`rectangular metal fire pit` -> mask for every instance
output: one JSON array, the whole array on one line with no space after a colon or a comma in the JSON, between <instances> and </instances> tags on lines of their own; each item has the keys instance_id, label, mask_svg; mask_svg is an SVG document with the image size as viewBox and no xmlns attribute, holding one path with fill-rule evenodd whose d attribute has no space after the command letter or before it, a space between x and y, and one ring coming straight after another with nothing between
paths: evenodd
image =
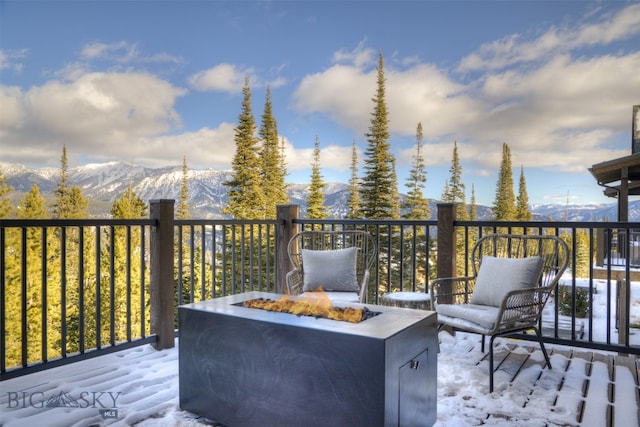
<instances>
[{"instance_id":1,"label":"rectangular metal fire pit","mask_svg":"<svg viewBox=\"0 0 640 427\"><path fill-rule=\"evenodd\" d=\"M339 426L431 426L436 421L437 350L436 313L429 311L370 305L365 306L381 314L359 323L352 323L242 307L236 304L255 298L277 299L281 295L257 292L251 292L180 306L179 371L180 405L183 409L231 427L274 426L282 427ZM348 303L356 308L362 304Z\"/></svg>"}]
</instances>

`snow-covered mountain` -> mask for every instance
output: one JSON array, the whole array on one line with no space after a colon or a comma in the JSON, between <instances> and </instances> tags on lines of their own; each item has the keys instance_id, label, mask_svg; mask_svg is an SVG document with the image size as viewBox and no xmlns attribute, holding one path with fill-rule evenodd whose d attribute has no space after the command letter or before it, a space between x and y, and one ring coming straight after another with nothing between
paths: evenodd
<instances>
[{"instance_id":1,"label":"snow-covered mountain","mask_svg":"<svg viewBox=\"0 0 640 427\"><path fill-rule=\"evenodd\" d=\"M532 207L532 211L537 215L537 219L544 220L550 218L557 221L583 221L588 222L608 220L606 221L615 221L617 218L617 203L611 204L596 204L574 205L564 205L556 204L536 205ZM629 221L637 221L640 219L640 201L630 201L629 206Z\"/></svg>"},{"instance_id":2,"label":"snow-covered mountain","mask_svg":"<svg viewBox=\"0 0 640 427\"><path fill-rule=\"evenodd\" d=\"M68 176L70 184L80 187L84 196L98 205L97 211L99 216L107 216L112 202L121 195L131 185L135 193L146 202L153 199L179 199L182 177L182 166L156 168L148 168L121 162L108 163L92 164L69 169ZM223 218L221 211L227 200L227 188L223 183L232 177L228 171L208 170L188 170L189 202L192 218ZM563 205L557 204L533 206L532 211L536 220L552 219L558 221L596 221L607 220L614 221L617 217L617 205L613 203L597 205ZM34 169L28 168L23 165L0 163L0 168L19 198L36 183L44 196L51 196L59 179L59 169L52 168ZM344 183L326 183L324 191L326 204L333 218L344 217L347 211L348 185ZM294 183L289 186L290 203L299 204L304 216L309 184ZM629 220L640 221L640 201L631 201L629 205ZM478 217L482 220L490 220L492 213L490 207L478 206ZM433 219L435 217L437 200L429 200Z\"/></svg>"}]
</instances>

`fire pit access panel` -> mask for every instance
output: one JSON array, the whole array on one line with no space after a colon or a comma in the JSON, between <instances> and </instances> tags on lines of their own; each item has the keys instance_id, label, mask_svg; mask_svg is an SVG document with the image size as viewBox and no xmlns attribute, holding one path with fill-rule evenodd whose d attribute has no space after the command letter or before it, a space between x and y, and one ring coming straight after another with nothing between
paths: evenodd
<instances>
[{"instance_id":1,"label":"fire pit access panel","mask_svg":"<svg viewBox=\"0 0 640 427\"><path fill-rule=\"evenodd\" d=\"M179 365L180 406L184 409L231 427L274 426L286 427L342 425L357 426L430 426L436 421L436 385L437 337L435 312L388 307L367 306L381 314L357 324L267 311L242 307L234 304L257 297L275 298L279 295L252 292L183 306L179 308L180 324Z\"/></svg>"}]
</instances>

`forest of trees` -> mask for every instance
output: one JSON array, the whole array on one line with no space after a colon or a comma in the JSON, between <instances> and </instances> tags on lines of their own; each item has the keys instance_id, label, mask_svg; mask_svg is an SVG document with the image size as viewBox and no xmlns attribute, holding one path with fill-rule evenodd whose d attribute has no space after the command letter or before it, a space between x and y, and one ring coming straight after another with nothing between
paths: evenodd
<instances>
[{"instance_id":1,"label":"forest of trees","mask_svg":"<svg viewBox=\"0 0 640 427\"><path fill-rule=\"evenodd\" d=\"M7 366L14 366L105 346L149 334L148 296L149 292L149 273L143 251L149 237L143 227L111 226L6 229L4 250L5 342ZM398 188L395 158L391 151L383 56L380 52L370 123L365 135L367 143L360 169L357 145L353 140L346 219L405 220L407 225L395 225L371 230L380 242L379 271L371 277L380 285L372 293L402 289L405 283L421 283L415 290L425 290L425 284L435 275L433 241L422 222L432 215L424 191L428 182L425 161L429 148L424 142L422 122L415 124L415 150L406 182L407 196L402 200ZM224 247L226 256L213 259L212 250L203 243L206 233L189 226L180 226L175 236L175 253L180 262L175 263L176 304L244 290L256 283L268 283L274 247L274 228L262 223L248 225L233 225L217 235L215 229L206 232L213 235L209 244ZM231 165L231 178L226 182L228 201L222 212L237 220L263 221L275 219L277 205L288 204L284 139L279 135L269 86L259 127L253 115L250 83L247 77L242 92L242 100L234 135L235 152ZM0 169L0 218L39 219L88 219L87 202L80 188L69 184L67 151L65 145L62 149L59 178L52 205L48 206L36 184L15 207L10 202L11 189ZM517 198L514 189L510 147L504 142L493 209L497 221L529 221L532 217L529 207L524 167L520 168ZM455 204L458 220L477 220L474 188L468 205L457 141L453 142L453 150L449 177L444 186L441 201ZM324 200L320 135L315 137L306 215L309 219L324 219L330 217ZM111 206L112 219L140 219L148 217L148 207L130 186ZM174 216L179 220L189 220L188 169L186 155L182 162L182 179ZM577 269L579 274L589 267L589 237L585 231L577 235ZM478 237L472 231L466 236L458 234L459 254ZM457 260L459 272L467 271L466 259ZM27 343L27 354L22 353L23 336Z\"/></svg>"}]
</instances>

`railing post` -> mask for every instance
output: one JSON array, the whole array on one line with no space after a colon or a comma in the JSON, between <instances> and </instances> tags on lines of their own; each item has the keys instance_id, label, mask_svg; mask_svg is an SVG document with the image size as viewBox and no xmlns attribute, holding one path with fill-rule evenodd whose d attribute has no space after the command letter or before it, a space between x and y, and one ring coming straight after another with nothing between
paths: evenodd
<instances>
[{"instance_id":1,"label":"railing post","mask_svg":"<svg viewBox=\"0 0 640 427\"><path fill-rule=\"evenodd\" d=\"M595 265L601 267L604 265L605 251L605 244L605 236L609 236L609 230L605 234L605 229L599 227L596 231L596 246Z\"/></svg>"},{"instance_id":2,"label":"railing post","mask_svg":"<svg viewBox=\"0 0 640 427\"><path fill-rule=\"evenodd\" d=\"M300 205L277 205L277 220L275 242L276 248L275 248L277 259L276 258L275 287L275 293L287 293L286 282L286 274L293 268L288 257L287 246L292 236L298 232L298 225L292 222L299 218L300 209Z\"/></svg>"},{"instance_id":3,"label":"railing post","mask_svg":"<svg viewBox=\"0 0 640 427\"><path fill-rule=\"evenodd\" d=\"M153 345L156 350L174 347L174 285L173 275L174 259L174 200L150 200L150 218L157 220L157 224L152 230L150 237L150 321L151 333L157 335L157 340Z\"/></svg>"},{"instance_id":4,"label":"railing post","mask_svg":"<svg viewBox=\"0 0 640 427\"><path fill-rule=\"evenodd\" d=\"M439 278L456 277L456 240L454 222L456 219L456 205L451 203L439 203L437 206L437 275Z\"/></svg>"}]
</instances>

